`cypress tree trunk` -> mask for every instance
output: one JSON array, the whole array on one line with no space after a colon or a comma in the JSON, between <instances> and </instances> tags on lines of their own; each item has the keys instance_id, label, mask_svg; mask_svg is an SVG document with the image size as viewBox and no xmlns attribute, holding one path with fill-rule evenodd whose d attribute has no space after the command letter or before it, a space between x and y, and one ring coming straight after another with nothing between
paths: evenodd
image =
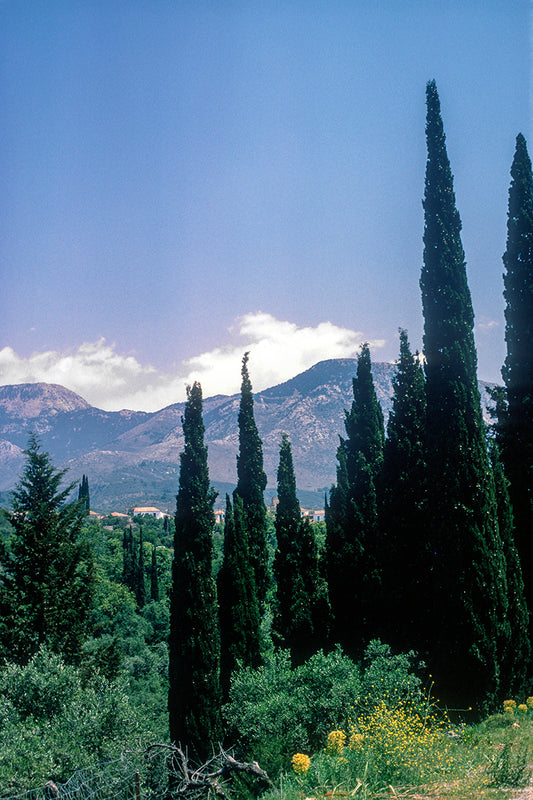
<instances>
[{"instance_id":1,"label":"cypress tree trunk","mask_svg":"<svg viewBox=\"0 0 533 800\"><path fill-rule=\"evenodd\" d=\"M477 360L473 335L473 313L460 234L461 224L455 204L452 175L447 155L438 95L435 82L427 84L427 116L426 133L428 154L425 187L424 263L420 280L424 318L424 352L426 363L429 510L428 529L433 557L431 569L432 593L429 603L431 626L428 632L430 663L441 695L452 705L482 705L494 700L499 684L500 656L498 645L501 641L507 608L506 568L498 526L494 483L489 463L476 374Z\"/></svg>"},{"instance_id":2,"label":"cypress tree trunk","mask_svg":"<svg viewBox=\"0 0 533 800\"><path fill-rule=\"evenodd\" d=\"M213 507L216 494L210 489L202 414L202 394L200 384L196 383L188 389L188 397L182 422L186 447L180 458L180 473L175 522L174 556L173 560L169 649L169 720L171 742L188 748L193 757L204 760L210 756L221 735L219 711L220 703L219 671L220 643L218 630L216 589L212 574L212 534L215 522Z\"/></svg>"},{"instance_id":3,"label":"cypress tree trunk","mask_svg":"<svg viewBox=\"0 0 533 800\"><path fill-rule=\"evenodd\" d=\"M372 376L369 347L365 343L358 358L357 375L353 382L354 400L350 411L345 413L346 439L341 439L337 454L337 484L332 488L326 516L326 549L328 588L332 612L332 635L334 643L340 643L347 652L355 656L361 652L365 639L376 633L380 576L378 562L378 524L376 484L379 480L382 464L384 437L383 413L376 397Z\"/></svg>"},{"instance_id":4,"label":"cypress tree trunk","mask_svg":"<svg viewBox=\"0 0 533 800\"><path fill-rule=\"evenodd\" d=\"M248 370L248 352L243 357L241 373L242 377L240 408L238 417L239 435L239 452L237 458L237 473L238 479L236 494L242 499L243 521L247 532L250 558L253 569L260 614L262 615L265 598L270 579L268 572L268 557L266 511L264 493L267 483L267 478L263 468L263 460L262 445L254 418L254 403L251 383Z\"/></svg>"}]
</instances>

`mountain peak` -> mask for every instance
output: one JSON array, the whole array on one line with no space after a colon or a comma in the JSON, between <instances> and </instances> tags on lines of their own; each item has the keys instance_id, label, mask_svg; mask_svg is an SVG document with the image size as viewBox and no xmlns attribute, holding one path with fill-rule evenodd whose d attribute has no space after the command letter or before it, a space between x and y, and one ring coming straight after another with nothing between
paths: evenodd
<instances>
[{"instance_id":1,"label":"mountain peak","mask_svg":"<svg viewBox=\"0 0 533 800\"><path fill-rule=\"evenodd\" d=\"M60 385L45 383L24 383L20 384L0 386L0 409L8 415L22 419L32 419L44 414L52 414L89 409L91 406L80 396L74 392Z\"/></svg>"}]
</instances>

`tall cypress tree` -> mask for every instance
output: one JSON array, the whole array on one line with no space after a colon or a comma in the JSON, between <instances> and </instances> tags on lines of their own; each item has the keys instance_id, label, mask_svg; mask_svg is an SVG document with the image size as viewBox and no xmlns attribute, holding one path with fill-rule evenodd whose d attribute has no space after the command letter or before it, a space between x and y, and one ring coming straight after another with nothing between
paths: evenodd
<instances>
[{"instance_id":1,"label":"tall cypress tree","mask_svg":"<svg viewBox=\"0 0 533 800\"><path fill-rule=\"evenodd\" d=\"M502 625L500 670L501 696L510 697L522 694L527 690L526 682L531 654L531 647L529 635L529 614L526 602L522 569L514 537L514 521L508 489L508 482L505 476L499 454L497 442L493 439L490 443L489 451L495 482L499 529L505 557L508 592L508 608L505 627Z\"/></svg>"},{"instance_id":2,"label":"tall cypress tree","mask_svg":"<svg viewBox=\"0 0 533 800\"><path fill-rule=\"evenodd\" d=\"M280 450L280 457L277 475L278 483L278 500L275 523L277 546L273 566L276 585L276 611L273 622L273 631L282 645L290 649L294 665L302 663L325 643L328 615L326 587L319 571L318 548L309 520L302 520L300 505L297 496L291 446L287 435L283 434Z\"/></svg>"},{"instance_id":3,"label":"tall cypress tree","mask_svg":"<svg viewBox=\"0 0 533 800\"><path fill-rule=\"evenodd\" d=\"M221 647L221 658L220 679L223 697L227 698L229 694L231 675L239 663L244 666L257 667L260 663L260 616L254 575L249 556L248 535L244 526L242 500L236 493L233 509L230 497L226 495L223 562L217 577L217 584Z\"/></svg>"},{"instance_id":4,"label":"tall cypress tree","mask_svg":"<svg viewBox=\"0 0 533 800\"><path fill-rule=\"evenodd\" d=\"M428 151L424 198L424 262L420 280L424 318L424 346L427 402L429 514L428 527L432 553L430 614L433 621L430 646L430 664L443 694L449 702L480 705L494 698L499 682L499 651L507 606L504 556L498 528L494 483L489 463L476 374L477 360L473 334L474 319L460 234L461 224L455 201L453 179L447 154L436 84L431 80L426 88L427 106L426 138Z\"/></svg>"},{"instance_id":5,"label":"tall cypress tree","mask_svg":"<svg viewBox=\"0 0 533 800\"><path fill-rule=\"evenodd\" d=\"M377 599L379 592L377 484L382 466L384 438L383 414L376 395L372 377L369 346L364 343L357 361L357 374L353 381L354 398L350 411L345 412L346 439L342 438L337 453L337 484L332 488L326 516L326 549L328 588L333 618L332 629L333 641L341 644L347 652L356 655L361 651L365 638L375 634Z\"/></svg>"},{"instance_id":6,"label":"tall cypress tree","mask_svg":"<svg viewBox=\"0 0 533 800\"><path fill-rule=\"evenodd\" d=\"M158 573L157 568L157 549L154 543L152 550L151 572L150 591L150 600L155 602L159 602L160 598L159 585Z\"/></svg>"},{"instance_id":7,"label":"tall cypress tree","mask_svg":"<svg viewBox=\"0 0 533 800\"><path fill-rule=\"evenodd\" d=\"M500 406L498 441L505 472L510 484L509 491L513 509L516 541L523 568L528 606L533 612L533 180L531 163L523 134L516 137L516 147L511 169L507 229L507 245L503 260L505 268L504 285L507 354L502 372L505 386L506 406Z\"/></svg>"},{"instance_id":8,"label":"tall cypress tree","mask_svg":"<svg viewBox=\"0 0 533 800\"><path fill-rule=\"evenodd\" d=\"M169 720L171 741L188 747L192 754L201 759L207 758L220 737L220 722L219 715L220 697L219 676L220 644L218 628L216 588L212 573L212 559L213 555L212 534L215 522L213 506L216 495L209 485L207 449L204 443L204 425L202 417L202 393L200 384L195 382L187 391L187 402L182 420L185 444L180 459L180 473L175 522L174 558L172 568L171 623L169 642Z\"/></svg>"},{"instance_id":9,"label":"tall cypress tree","mask_svg":"<svg viewBox=\"0 0 533 800\"><path fill-rule=\"evenodd\" d=\"M32 434L25 452L26 463L23 473L12 495L12 511L8 516L15 531L8 545L0 545L0 656L25 664L41 646L63 655L67 661L76 662L81 658L81 647L86 634L94 590L95 574L91 548L81 535L83 513L79 502L69 502L68 498L76 484L63 485L66 470L55 470L48 453L43 452L37 438Z\"/></svg>"},{"instance_id":10,"label":"tall cypress tree","mask_svg":"<svg viewBox=\"0 0 533 800\"><path fill-rule=\"evenodd\" d=\"M250 557L254 573L256 589L261 614L269 582L266 512L264 493L267 483L267 478L263 468L262 444L254 418L254 401L248 367L249 353L245 353L242 362L242 377L240 407L238 416L239 438L239 452L237 458L237 472L238 482L235 492L242 500L244 525L248 536Z\"/></svg>"},{"instance_id":11,"label":"tall cypress tree","mask_svg":"<svg viewBox=\"0 0 533 800\"><path fill-rule=\"evenodd\" d=\"M143 536L142 527L141 525L139 536L139 554L135 566L135 575L134 588L137 604L140 610L143 608L146 602L146 591L144 571L144 557Z\"/></svg>"},{"instance_id":12,"label":"tall cypress tree","mask_svg":"<svg viewBox=\"0 0 533 800\"><path fill-rule=\"evenodd\" d=\"M426 424L426 400L424 375L419 359L411 353L406 331L400 330L400 355L397 372L393 380L393 400L388 422L384 453L380 516L381 547L383 570L384 606L382 637L397 648L414 649L422 654L426 648L425 633L428 624L424 617L426 608L421 599L427 595L428 554L427 545Z\"/></svg>"},{"instance_id":13,"label":"tall cypress tree","mask_svg":"<svg viewBox=\"0 0 533 800\"><path fill-rule=\"evenodd\" d=\"M87 516L90 512L90 497L88 477L84 474L83 474L81 483L78 490L78 498L82 505L84 512Z\"/></svg>"}]
</instances>

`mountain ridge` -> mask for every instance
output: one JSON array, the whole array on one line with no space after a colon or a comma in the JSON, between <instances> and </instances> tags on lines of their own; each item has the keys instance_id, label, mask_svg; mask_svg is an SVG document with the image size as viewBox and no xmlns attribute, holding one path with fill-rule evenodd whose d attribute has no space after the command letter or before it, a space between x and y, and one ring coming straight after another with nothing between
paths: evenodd
<instances>
[{"instance_id":1,"label":"mountain ridge","mask_svg":"<svg viewBox=\"0 0 533 800\"><path fill-rule=\"evenodd\" d=\"M184 446L181 419L185 402L175 403L154 412L124 410L109 412L93 407L79 395L57 384L20 384L0 386L0 491L8 491L15 485L24 463L24 452L30 431L36 433L57 467L69 468L69 480L78 481L84 473L89 477L92 507L98 510L121 510L132 505L152 505L173 510L178 483L180 454ZM263 445L264 464L268 479L267 496L275 494L281 435L287 432L292 446L295 472L299 490L316 495L315 506L323 504L324 493L335 480L336 451L340 436L344 433L344 410L351 406L357 359L326 359L287 381L254 394L255 418ZM202 403L211 481L220 492L230 491L236 482L236 457L238 449L238 414L241 394L208 396ZM372 366L375 389L386 419L392 402L392 380L396 370L396 364L375 362Z\"/></svg>"}]
</instances>

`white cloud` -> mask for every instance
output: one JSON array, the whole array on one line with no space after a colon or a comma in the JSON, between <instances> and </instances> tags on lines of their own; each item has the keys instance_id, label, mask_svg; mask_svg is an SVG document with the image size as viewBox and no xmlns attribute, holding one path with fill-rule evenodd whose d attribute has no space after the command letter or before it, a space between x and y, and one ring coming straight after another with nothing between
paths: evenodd
<instances>
[{"instance_id":1,"label":"white cloud","mask_svg":"<svg viewBox=\"0 0 533 800\"><path fill-rule=\"evenodd\" d=\"M499 328L499 322L493 319L490 319L486 317L481 317L481 319L476 323L475 328L476 332L479 332L483 334L486 334L490 332L495 328Z\"/></svg>"},{"instance_id":2,"label":"white cloud","mask_svg":"<svg viewBox=\"0 0 533 800\"><path fill-rule=\"evenodd\" d=\"M255 392L289 379L324 359L354 356L365 339L363 334L325 322L313 327L299 327L294 323L278 320L270 314L259 312L248 314L239 319L230 333L231 343L203 353L183 363L181 371L171 374L160 373L150 365L143 365L134 357L121 355L103 339L92 343L85 343L67 354L49 350L23 359L9 346L0 350L0 383L5 384L32 382L58 383L78 393L94 406L108 410L131 409L153 411L185 399L186 385L199 380L205 397L217 394L232 394L239 391L241 362L244 352L250 351L249 369ZM383 340L369 342L373 349L384 346Z\"/></svg>"}]
</instances>

